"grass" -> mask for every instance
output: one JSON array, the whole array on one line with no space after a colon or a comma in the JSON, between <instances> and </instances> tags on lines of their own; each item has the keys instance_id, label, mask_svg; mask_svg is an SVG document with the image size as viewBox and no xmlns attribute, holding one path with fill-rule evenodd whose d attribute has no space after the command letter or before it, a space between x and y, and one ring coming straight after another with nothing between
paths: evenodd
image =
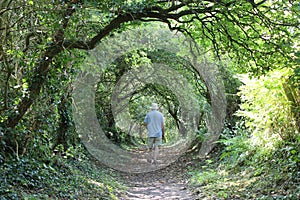
<instances>
[{"instance_id":1,"label":"grass","mask_svg":"<svg viewBox=\"0 0 300 200\"><path fill-rule=\"evenodd\" d=\"M218 157L214 157L213 161L203 163L200 168L191 170L192 177L191 180L191 185L195 193L197 193L200 199L271 199L300 199L300 173L296 164L292 166L287 162L275 162L271 160L267 160L263 162L253 162L249 164L242 164L233 166L229 163L225 161L220 161Z\"/></svg>"}]
</instances>

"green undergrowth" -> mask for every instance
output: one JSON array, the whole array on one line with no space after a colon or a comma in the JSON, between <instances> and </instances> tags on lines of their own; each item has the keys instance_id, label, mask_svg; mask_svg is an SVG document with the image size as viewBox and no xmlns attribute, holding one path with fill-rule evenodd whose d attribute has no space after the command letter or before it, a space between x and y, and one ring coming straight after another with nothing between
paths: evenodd
<instances>
[{"instance_id":1,"label":"green undergrowth","mask_svg":"<svg viewBox=\"0 0 300 200\"><path fill-rule=\"evenodd\" d=\"M204 165L201 165L199 169L193 171L192 183L199 194L214 199L300 199L300 147L299 110L300 106L299 95L299 89L296 87L289 87L291 79L295 74L292 70L284 69L273 71L264 76L257 78L251 78L245 75L241 77L243 84L239 89L239 95L241 99L240 108L236 113L238 117L236 122L228 120L218 144L223 147L219 155L210 160L208 159Z\"/></svg>"},{"instance_id":2,"label":"green undergrowth","mask_svg":"<svg viewBox=\"0 0 300 200\"><path fill-rule=\"evenodd\" d=\"M65 158L56 156L49 161L43 162L33 158L24 157L12 160L0 165L0 194L1 200L10 199L22 199L26 200L31 199L117 199L115 196L116 192L124 190L124 186L118 183L114 176L116 172L99 166L86 157L84 158Z\"/></svg>"},{"instance_id":3,"label":"green undergrowth","mask_svg":"<svg viewBox=\"0 0 300 200\"><path fill-rule=\"evenodd\" d=\"M226 163L219 164L213 163L215 164L204 165L202 169L194 171L191 183L195 192L199 194L199 198L204 197L207 199L299 199L300 195L300 180L299 173L291 172L282 172L281 167L284 168L288 166L282 166L259 163L257 165L236 167L231 169L226 166Z\"/></svg>"},{"instance_id":4,"label":"green undergrowth","mask_svg":"<svg viewBox=\"0 0 300 200\"><path fill-rule=\"evenodd\" d=\"M229 146L218 152L218 155L212 155L209 157L195 169L191 171L192 176L191 181L192 188L199 196L199 198L214 199L289 199L300 199L300 162L299 145L293 144L282 144L275 150L271 152L263 152L257 148L249 149L242 151L243 143L244 139L240 139L239 141L235 141Z\"/></svg>"}]
</instances>

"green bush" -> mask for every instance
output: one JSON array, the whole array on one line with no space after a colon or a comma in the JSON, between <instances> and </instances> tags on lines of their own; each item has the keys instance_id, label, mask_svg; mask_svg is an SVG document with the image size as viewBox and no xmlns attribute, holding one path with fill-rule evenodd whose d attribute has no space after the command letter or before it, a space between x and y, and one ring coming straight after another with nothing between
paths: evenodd
<instances>
[{"instance_id":1,"label":"green bush","mask_svg":"<svg viewBox=\"0 0 300 200\"><path fill-rule=\"evenodd\" d=\"M296 122L292 110L292 104L288 99L285 93L284 85L291 74L290 70L284 69L286 70L278 70L274 71L267 76L262 77L258 79L254 78L250 79L246 76L242 78L244 85L240 87L240 92L242 103L238 112L238 115L244 117L246 120L246 125L252 132L251 143L267 149L273 149L280 143L286 141L293 141L297 138L298 134Z\"/></svg>"},{"instance_id":2,"label":"green bush","mask_svg":"<svg viewBox=\"0 0 300 200\"><path fill-rule=\"evenodd\" d=\"M214 158L217 164L211 164L207 165L199 171L193 172L192 184L201 187L196 190L214 199L299 199L300 192L299 188L300 178L300 141L299 130L297 126L299 119L297 112L294 111L299 109L299 105L298 96L299 90L288 82L294 73L289 70L276 70L263 77L251 79L247 77L242 77L244 85L240 87L240 93L242 102L239 110L237 114L240 118L236 125L230 124L226 125L219 141L223 149L220 157Z\"/></svg>"}]
</instances>

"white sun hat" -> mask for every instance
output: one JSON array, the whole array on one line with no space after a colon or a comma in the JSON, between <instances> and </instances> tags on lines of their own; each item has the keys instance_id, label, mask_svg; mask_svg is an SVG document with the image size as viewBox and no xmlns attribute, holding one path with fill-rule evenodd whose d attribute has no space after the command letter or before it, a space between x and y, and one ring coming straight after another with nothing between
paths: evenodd
<instances>
[{"instance_id":1,"label":"white sun hat","mask_svg":"<svg viewBox=\"0 0 300 200\"><path fill-rule=\"evenodd\" d=\"M157 110L158 108L158 104L156 103L152 103L151 109L153 110Z\"/></svg>"}]
</instances>

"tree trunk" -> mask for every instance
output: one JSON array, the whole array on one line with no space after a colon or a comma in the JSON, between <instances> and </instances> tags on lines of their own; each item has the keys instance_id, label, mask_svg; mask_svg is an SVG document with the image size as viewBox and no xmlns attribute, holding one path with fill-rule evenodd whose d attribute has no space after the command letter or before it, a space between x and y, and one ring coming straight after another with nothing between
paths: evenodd
<instances>
[{"instance_id":1,"label":"tree trunk","mask_svg":"<svg viewBox=\"0 0 300 200\"><path fill-rule=\"evenodd\" d=\"M15 111L9 116L8 116L7 120L2 123L2 125L5 129L9 128L13 128L12 129L16 126L37 97L39 96L41 88L45 82L45 78L49 70L49 66L53 58L60 53L63 49L61 44L51 45L42 57L41 61L37 64L37 69L36 67L35 75L31 80L29 84L28 92L29 96L24 96L20 103L18 105Z\"/></svg>"},{"instance_id":2,"label":"tree trunk","mask_svg":"<svg viewBox=\"0 0 300 200\"><path fill-rule=\"evenodd\" d=\"M58 110L60 118L59 129L58 127L57 133L56 140L53 146L53 150L54 149L59 145L63 145L64 149L65 150L69 148L68 139L66 134L69 128L70 120L68 114L68 96L62 95L58 106Z\"/></svg>"}]
</instances>

